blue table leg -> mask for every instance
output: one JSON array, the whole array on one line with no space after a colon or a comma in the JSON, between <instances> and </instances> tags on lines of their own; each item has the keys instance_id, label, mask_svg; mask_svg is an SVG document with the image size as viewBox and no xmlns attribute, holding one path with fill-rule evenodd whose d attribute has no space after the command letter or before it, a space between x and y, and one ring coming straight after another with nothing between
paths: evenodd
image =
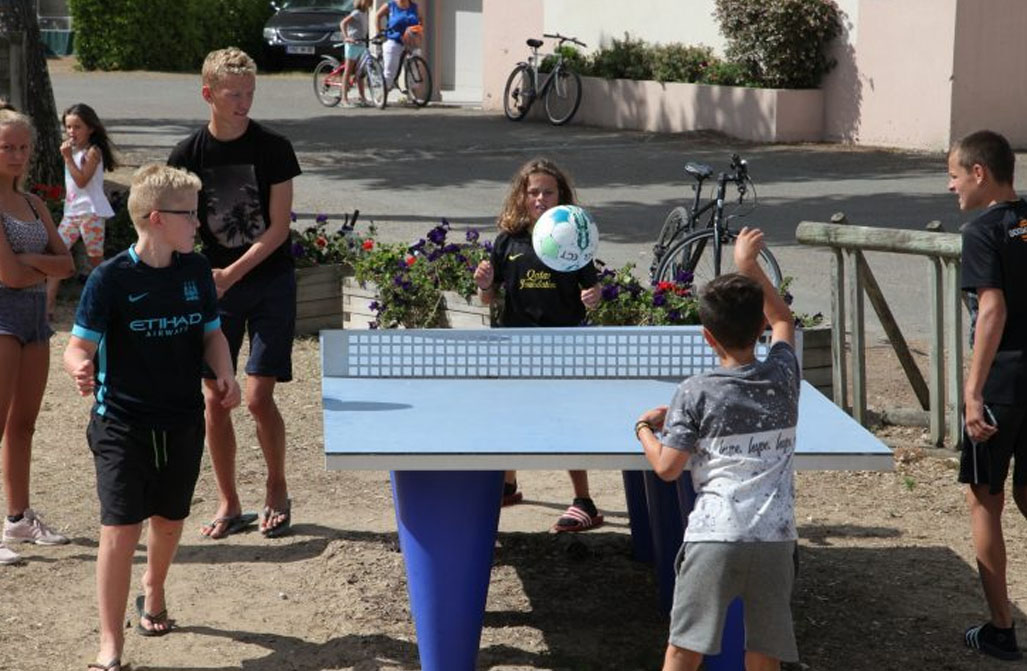
<instances>
[{"instance_id":1,"label":"blue table leg","mask_svg":"<svg viewBox=\"0 0 1027 671\"><path fill-rule=\"evenodd\" d=\"M668 613L671 609L675 577L674 561L681 545L686 517L681 516L678 489L676 484L662 481L652 471L645 471L644 478L646 499L648 507L650 527L653 541L653 561L659 587L660 605L663 612Z\"/></svg>"},{"instance_id":2,"label":"blue table leg","mask_svg":"<svg viewBox=\"0 0 1027 671\"><path fill-rule=\"evenodd\" d=\"M645 494L645 479L642 471L622 471L623 481L632 542L632 556L637 561L645 563L653 563L653 540Z\"/></svg>"},{"instance_id":3,"label":"blue table leg","mask_svg":"<svg viewBox=\"0 0 1027 671\"><path fill-rule=\"evenodd\" d=\"M416 630L419 654L423 671L474 671L479 647L498 523L503 481L503 471L393 471L391 475L401 550L405 559L411 608Z\"/></svg>"},{"instance_id":4,"label":"blue table leg","mask_svg":"<svg viewBox=\"0 0 1027 671\"><path fill-rule=\"evenodd\" d=\"M745 642L743 601L737 598L731 602L728 608L721 645L721 653L714 656L706 656L704 662L706 671L744 671Z\"/></svg>"}]
</instances>

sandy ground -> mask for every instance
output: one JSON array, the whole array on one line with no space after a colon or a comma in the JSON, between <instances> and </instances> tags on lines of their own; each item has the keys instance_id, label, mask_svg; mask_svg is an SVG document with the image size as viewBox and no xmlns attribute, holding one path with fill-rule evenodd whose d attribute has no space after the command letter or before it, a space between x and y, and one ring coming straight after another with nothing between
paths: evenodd
<instances>
[{"instance_id":1,"label":"sandy ground","mask_svg":"<svg viewBox=\"0 0 1027 671\"><path fill-rule=\"evenodd\" d=\"M164 638L146 639L128 630L124 659L135 669L355 670L416 669L419 665L386 472L325 472L323 462L316 340L300 340L296 347L296 382L281 386L280 402L289 430L289 469L295 518L294 535L270 541L251 531L215 543L201 538L197 528L213 511L216 499L209 464L205 461L187 530L169 582L169 606L181 629ZM882 438L899 447L895 472L802 473L798 476L801 570L793 604L803 669L987 669L1001 666L962 648L960 631L981 618L984 608L973 563L962 491L956 484L952 452L923 449L921 428L881 429ZM576 542L544 532L569 500L569 484L563 472L521 473L526 503L503 511L479 661L480 669L658 669L667 625L657 606L656 586L650 568L632 560L620 473L593 472L594 495L609 522ZM60 310L53 346L52 376L39 420L34 462L33 505L74 542L58 549L23 546L25 563L0 569L0 669L26 671L83 668L95 652L94 570L98 519L92 464L83 436L90 402L78 397L58 361L67 340L71 307ZM1027 524L1010 512L1008 528L1010 591L1021 628L1027 599ZM263 464L250 423L240 416L240 482L245 504L254 510L261 501ZM871 359L872 398L899 400L909 395L885 351L875 349ZM141 546L132 585L137 593L143 558Z\"/></svg>"}]
</instances>

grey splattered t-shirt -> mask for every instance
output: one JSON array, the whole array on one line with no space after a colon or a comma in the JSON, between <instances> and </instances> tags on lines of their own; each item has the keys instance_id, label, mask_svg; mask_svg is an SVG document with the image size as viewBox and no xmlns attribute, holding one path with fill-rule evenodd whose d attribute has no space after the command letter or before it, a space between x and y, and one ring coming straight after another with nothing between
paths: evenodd
<instances>
[{"instance_id":1,"label":"grey splattered t-shirt","mask_svg":"<svg viewBox=\"0 0 1027 671\"><path fill-rule=\"evenodd\" d=\"M669 447L691 453L688 464L697 498L683 539L687 542L707 541L768 542L795 540L793 460L801 374L794 350L787 342L776 342L764 360L736 368L720 368L684 380L678 388L669 409L661 442Z\"/></svg>"}]
</instances>

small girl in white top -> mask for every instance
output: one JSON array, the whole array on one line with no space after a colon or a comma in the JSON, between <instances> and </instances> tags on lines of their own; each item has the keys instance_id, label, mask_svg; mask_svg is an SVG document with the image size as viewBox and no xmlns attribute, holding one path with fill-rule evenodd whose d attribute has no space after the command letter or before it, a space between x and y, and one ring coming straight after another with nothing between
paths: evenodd
<instances>
[{"instance_id":1,"label":"small girl in white top","mask_svg":"<svg viewBox=\"0 0 1027 671\"><path fill-rule=\"evenodd\" d=\"M58 232L69 250L81 236L91 266L95 268L103 261L104 249L105 220L115 214L103 191L104 168L113 169L118 165L113 153L113 144L97 114L90 106L81 103L70 106L61 117L67 136L60 149L65 165L65 198L64 215L58 227ZM47 308L49 315L53 314L60 281L49 277L47 284Z\"/></svg>"},{"instance_id":2,"label":"small girl in white top","mask_svg":"<svg viewBox=\"0 0 1027 671\"><path fill-rule=\"evenodd\" d=\"M357 70L360 60L367 48L368 30L368 10L372 4L371 0L356 0L353 11L340 22L340 29L345 33L345 67L343 75L343 93L342 100L343 106L349 107L353 106L348 97L352 79L356 79L358 85L360 97L359 105L365 107L368 103L365 96L364 82Z\"/></svg>"}]
</instances>

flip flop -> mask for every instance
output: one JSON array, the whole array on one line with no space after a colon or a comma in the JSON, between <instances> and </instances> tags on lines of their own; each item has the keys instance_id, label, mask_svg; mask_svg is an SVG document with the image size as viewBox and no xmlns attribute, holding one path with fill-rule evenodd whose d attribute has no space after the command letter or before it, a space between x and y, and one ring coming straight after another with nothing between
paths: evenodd
<instances>
[{"instance_id":1,"label":"flip flop","mask_svg":"<svg viewBox=\"0 0 1027 671\"><path fill-rule=\"evenodd\" d=\"M267 538L277 538L286 535L291 529L291 499L287 499L286 504L283 509L279 510L267 506L263 509L262 520L268 520L278 516L282 516L282 520L275 526L262 528L261 533Z\"/></svg>"},{"instance_id":2,"label":"flip flop","mask_svg":"<svg viewBox=\"0 0 1027 671\"><path fill-rule=\"evenodd\" d=\"M602 514L597 512L595 515L591 515L581 507L576 504L572 504L560 517L551 529L551 533L572 532L579 532L598 527L602 525L604 518Z\"/></svg>"},{"instance_id":3,"label":"flip flop","mask_svg":"<svg viewBox=\"0 0 1027 671\"><path fill-rule=\"evenodd\" d=\"M121 671L122 667L120 659L116 658L111 660L107 664L103 664L96 662L87 664L87 669L97 669L103 671Z\"/></svg>"},{"instance_id":4,"label":"flip flop","mask_svg":"<svg viewBox=\"0 0 1027 671\"><path fill-rule=\"evenodd\" d=\"M145 595L139 595L136 600L136 607L139 620L136 629L140 635L148 637L158 637L163 636L171 632L174 627L174 620L168 619L168 613L166 608L159 613L155 614L151 614L145 611ZM165 625L166 629L149 629L142 624L144 619L149 620L152 626Z\"/></svg>"},{"instance_id":5,"label":"flip flop","mask_svg":"<svg viewBox=\"0 0 1027 671\"><path fill-rule=\"evenodd\" d=\"M241 531L248 527L257 521L258 515L255 513L241 513L234 516L218 517L203 525L203 529L211 529L210 533L202 534L208 538L215 540L221 539ZM225 524L224 531L220 534L215 534L214 531L218 525Z\"/></svg>"}]
</instances>

